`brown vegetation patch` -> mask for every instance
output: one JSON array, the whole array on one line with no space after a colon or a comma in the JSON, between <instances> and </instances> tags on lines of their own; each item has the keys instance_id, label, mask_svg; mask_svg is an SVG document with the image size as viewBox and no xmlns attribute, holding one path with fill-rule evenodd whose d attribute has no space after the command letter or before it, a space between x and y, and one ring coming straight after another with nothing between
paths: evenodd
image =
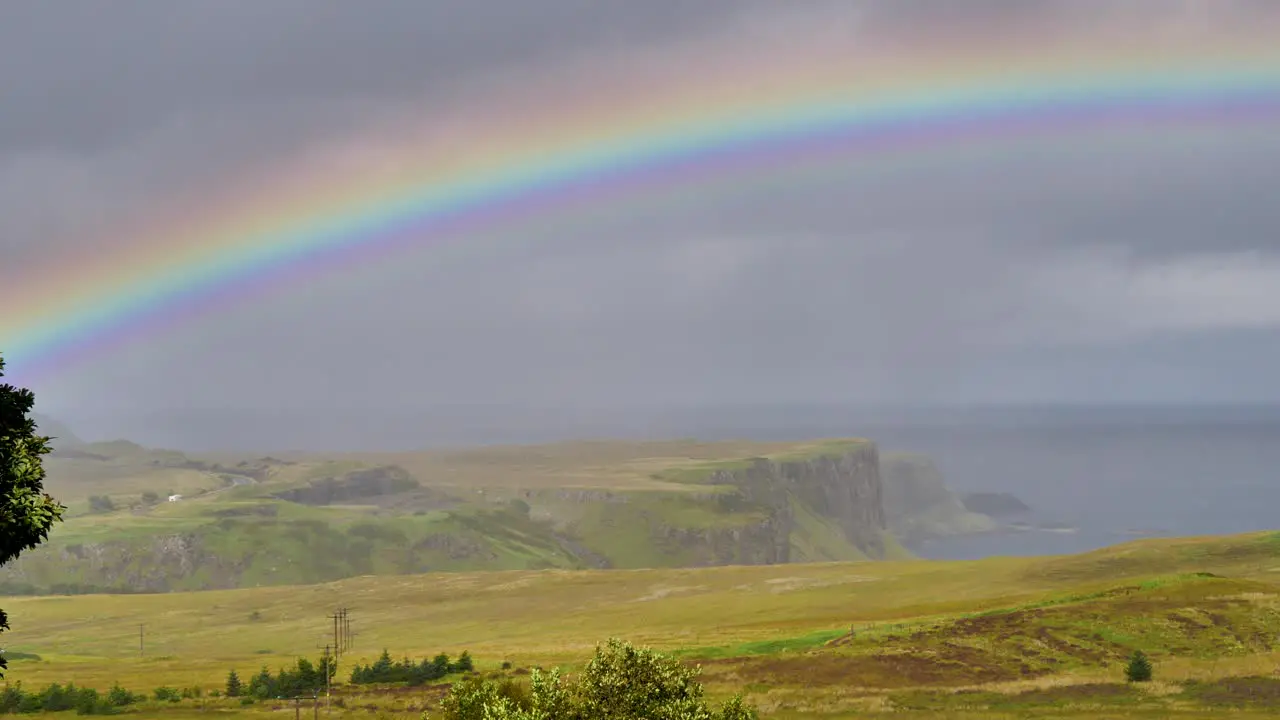
<instances>
[{"instance_id":1,"label":"brown vegetation patch","mask_svg":"<svg viewBox=\"0 0 1280 720\"><path fill-rule=\"evenodd\" d=\"M877 688L898 688L930 685L951 687L1011 680L1040 672L1028 667L1004 667L995 662L990 655L978 649L961 646L947 646L930 653L882 653L862 655L814 654L792 657L743 658L710 661L703 664L713 673L722 670L733 672L742 682L810 687L823 686L839 686Z\"/></svg>"},{"instance_id":2,"label":"brown vegetation patch","mask_svg":"<svg viewBox=\"0 0 1280 720\"><path fill-rule=\"evenodd\" d=\"M1064 685L1023 691L1014 696L1018 702L1032 704L1064 704L1107 701L1137 697L1136 691L1128 685L1113 683L1084 683L1086 684Z\"/></svg>"},{"instance_id":3,"label":"brown vegetation patch","mask_svg":"<svg viewBox=\"0 0 1280 720\"><path fill-rule=\"evenodd\" d=\"M941 633L945 635L972 638L987 638L998 644L1006 644L1023 656L1030 658L1040 658L1044 650L1085 663L1097 663L1122 655L1124 650L1107 642L1095 634L1094 641L1105 647L1091 647L1059 636L1054 631L1071 635L1073 630L1038 624L1052 616L1045 609L1032 609L960 619ZM1056 658L1044 658L1044 662L1061 662Z\"/></svg>"},{"instance_id":4,"label":"brown vegetation patch","mask_svg":"<svg viewBox=\"0 0 1280 720\"><path fill-rule=\"evenodd\" d=\"M1231 677L1210 681L1194 681L1188 684L1183 694L1206 704L1243 707L1244 706L1256 706L1280 708L1280 679L1262 676Z\"/></svg>"}]
</instances>

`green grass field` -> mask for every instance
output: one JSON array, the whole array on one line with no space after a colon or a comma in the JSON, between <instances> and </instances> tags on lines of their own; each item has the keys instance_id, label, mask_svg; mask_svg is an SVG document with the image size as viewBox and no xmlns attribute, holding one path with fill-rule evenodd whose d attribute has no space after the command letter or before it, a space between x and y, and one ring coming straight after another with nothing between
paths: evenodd
<instances>
[{"instance_id":1,"label":"green grass field","mask_svg":"<svg viewBox=\"0 0 1280 720\"><path fill-rule=\"evenodd\" d=\"M69 681L105 689L117 681L132 690L149 692L157 686L218 688L233 667L242 677L318 654L332 628L326 616L339 607L349 607L357 639L338 676L344 680L353 662L370 661L386 647L394 657L470 651L482 672L558 664L571 669L590 655L596 643L613 636L673 652L701 666L710 693L719 698L743 689L766 717L1138 718L1270 717L1279 711L1280 540L1272 533L1234 537L1140 541L1084 555L957 562L895 561L682 569L493 572L358 578L320 585L152 595L6 598L14 630L3 635L8 652L40 656L12 662L8 679L29 687ZM444 691L443 686L355 691L343 686L335 713L365 717L414 717ZM207 699L141 706L141 715L272 714L278 702L250 705ZM1133 649L1143 649L1155 663L1155 682L1133 685L1123 682L1123 661ZM139 657L139 625L143 626L145 653Z\"/></svg>"}]
</instances>

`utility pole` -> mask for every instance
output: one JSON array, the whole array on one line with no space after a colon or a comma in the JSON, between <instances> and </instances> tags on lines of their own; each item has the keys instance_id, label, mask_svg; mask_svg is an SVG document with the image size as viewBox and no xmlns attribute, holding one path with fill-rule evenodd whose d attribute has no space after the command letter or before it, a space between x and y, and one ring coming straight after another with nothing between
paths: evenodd
<instances>
[{"instance_id":1,"label":"utility pole","mask_svg":"<svg viewBox=\"0 0 1280 720\"><path fill-rule=\"evenodd\" d=\"M334 613L326 617L333 622L333 642L324 647L324 660L326 672L326 711L331 712L332 694L332 686L331 677L335 674L342 653L351 646L351 635L348 608L344 607L336 609Z\"/></svg>"},{"instance_id":2,"label":"utility pole","mask_svg":"<svg viewBox=\"0 0 1280 720\"><path fill-rule=\"evenodd\" d=\"M331 712L331 685L332 669L331 664L335 663L335 660L331 659L330 652L330 646L326 645L324 651L324 659L323 661L325 669L326 687L326 713Z\"/></svg>"},{"instance_id":3,"label":"utility pole","mask_svg":"<svg viewBox=\"0 0 1280 720\"><path fill-rule=\"evenodd\" d=\"M339 611L335 611L334 615L328 616L333 622L333 647L335 659L335 663L340 653L340 637L339 633L341 616Z\"/></svg>"},{"instance_id":4,"label":"utility pole","mask_svg":"<svg viewBox=\"0 0 1280 720\"><path fill-rule=\"evenodd\" d=\"M343 637L343 647L344 651L351 649L351 644L350 625L348 613L348 608L342 608L342 617L343 629L342 633Z\"/></svg>"}]
</instances>

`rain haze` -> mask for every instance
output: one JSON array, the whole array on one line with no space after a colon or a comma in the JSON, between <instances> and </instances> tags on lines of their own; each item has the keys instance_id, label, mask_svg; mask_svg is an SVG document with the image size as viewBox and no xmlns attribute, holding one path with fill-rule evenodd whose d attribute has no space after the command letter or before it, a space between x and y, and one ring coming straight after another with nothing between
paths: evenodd
<instances>
[{"instance_id":1,"label":"rain haze","mask_svg":"<svg viewBox=\"0 0 1280 720\"><path fill-rule=\"evenodd\" d=\"M1104 544L1128 526L1213 533L1267 526L1261 509L1280 498L1280 295L1280 125L1263 121L1165 130L1125 129L977 141L896 164L850 157L836 167L795 168L730 191L650 206L604 202L588 221L491 227L275 285L255 286L176 325L74 358L52 373L29 377L41 411L85 436L197 451L384 450L609 436L789 439L833 435L870 437L888 448L929 453L955 488L1010 491L1082 528L1099 493L1122 497L1085 533L1047 538L1049 551ZM1029 44L1078 37L1107 48L1135 37L1185 38L1280 22L1272 2L767 2L755 0L453 0L341 3L200 0L68 4L13 0L0 11L0 288L30 274L108 257L129 232L305 159L337 157L337 164L393 161L399 127L485 125L489 98L619 82L612 95L646 92L683 63L752 67L809 47L871 47L908 55L934 37L979 28ZM1174 490L1155 504L1132 500L1160 482ZM1209 481L1226 488L1208 503L1199 495Z\"/></svg>"}]
</instances>

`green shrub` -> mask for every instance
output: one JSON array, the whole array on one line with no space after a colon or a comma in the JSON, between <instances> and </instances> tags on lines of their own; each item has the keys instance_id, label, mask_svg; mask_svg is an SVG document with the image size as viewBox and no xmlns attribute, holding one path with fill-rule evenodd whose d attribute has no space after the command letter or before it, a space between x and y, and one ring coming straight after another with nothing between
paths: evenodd
<instances>
[{"instance_id":1,"label":"green shrub","mask_svg":"<svg viewBox=\"0 0 1280 720\"><path fill-rule=\"evenodd\" d=\"M7 684L0 693L0 714L16 712L19 708L25 695L21 688L21 682L11 684Z\"/></svg>"},{"instance_id":2,"label":"green shrub","mask_svg":"<svg viewBox=\"0 0 1280 720\"><path fill-rule=\"evenodd\" d=\"M1126 677L1129 682L1147 682L1151 680L1153 671L1151 663L1145 654L1140 650L1133 652L1125 671Z\"/></svg>"},{"instance_id":3,"label":"green shrub","mask_svg":"<svg viewBox=\"0 0 1280 720\"><path fill-rule=\"evenodd\" d=\"M496 683L472 677L455 684L440 706L445 720L623 720L647 718L663 718L667 720L755 720L756 712L737 695L716 711L708 707L703 696L703 686L695 680L699 671L684 665L676 659L645 648L638 648L613 638L595 654L575 683L565 682L556 669L549 672L536 669L532 672L530 686L527 692L508 677Z\"/></svg>"},{"instance_id":4,"label":"green shrub","mask_svg":"<svg viewBox=\"0 0 1280 720\"><path fill-rule=\"evenodd\" d=\"M181 698L179 691L173 688L165 687L161 687L154 690L153 695L156 701L180 702Z\"/></svg>"},{"instance_id":5,"label":"green shrub","mask_svg":"<svg viewBox=\"0 0 1280 720\"><path fill-rule=\"evenodd\" d=\"M72 683L64 687L56 683L47 687L40 695L40 707L46 712L58 712L73 709L78 699L77 690Z\"/></svg>"},{"instance_id":6,"label":"green shrub","mask_svg":"<svg viewBox=\"0 0 1280 720\"><path fill-rule=\"evenodd\" d=\"M116 686L104 697L96 689L76 687L73 683L64 686L56 683L50 685L40 692L25 692L19 683L6 686L0 693L0 713L16 713L31 714L43 712L60 712L74 709L79 715L102 715L115 714L121 706L129 704L135 700L135 696Z\"/></svg>"},{"instance_id":7,"label":"green shrub","mask_svg":"<svg viewBox=\"0 0 1280 720\"><path fill-rule=\"evenodd\" d=\"M115 707L122 707L130 705L136 702L140 702L146 699L145 696L135 694L123 688L117 682L108 692L106 698L106 702Z\"/></svg>"},{"instance_id":8,"label":"green shrub","mask_svg":"<svg viewBox=\"0 0 1280 720\"><path fill-rule=\"evenodd\" d=\"M81 715L112 715L120 712L118 706L112 704L108 698L100 696L96 690L90 689L81 689L75 706L76 714Z\"/></svg>"}]
</instances>

